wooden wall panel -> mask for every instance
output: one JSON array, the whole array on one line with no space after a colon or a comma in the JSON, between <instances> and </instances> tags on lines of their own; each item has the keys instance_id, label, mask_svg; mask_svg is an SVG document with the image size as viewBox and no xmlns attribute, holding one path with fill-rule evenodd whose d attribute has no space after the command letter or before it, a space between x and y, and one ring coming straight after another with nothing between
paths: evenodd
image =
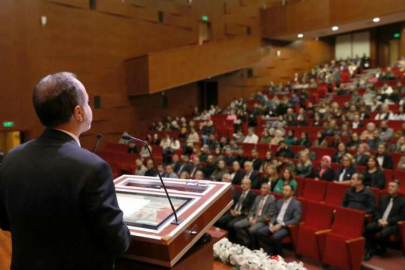
<instances>
[{"instance_id":1,"label":"wooden wall panel","mask_svg":"<svg viewBox=\"0 0 405 270\"><path fill-rule=\"evenodd\" d=\"M371 19L378 16L405 11L405 1L401 0L358 0L354 1L348 0L307 0L305 1L299 1L289 2L286 6L275 5L262 12L263 36L269 39L290 34L314 30L366 19Z\"/></svg>"},{"instance_id":2,"label":"wooden wall panel","mask_svg":"<svg viewBox=\"0 0 405 270\"><path fill-rule=\"evenodd\" d=\"M125 60L150 53L187 46L198 41L198 22L205 14L210 20L213 41L228 37L225 28L226 23L243 27L250 26L253 34L258 34L259 24L256 1L249 6L249 1L238 2L236 12L225 15L224 4L231 0L212 1L194 0L191 6L187 0L98 0L96 10L89 10L89 0L0 0L0 58L2 62L0 69L0 109L0 123L4 121L15 121L17 130L27 131L28 139L32 138L41 133L43 129L36 117L32 106L31 95L33 87L40 79L48 74L63 71L73 71L84 84L90 96L91 106L95 95L101 97L101 109L94 110L95 120L92 129L81 137L83 147L91 148L94 144L94 135L100 133L104 135L103 142L116 141L125 129L135 134L145 129L151 121L161 119L165 114L184 115L190 113L193 107L198 105L198 90L195 83L165 91L169 101L167 109L162 108L161 94L146 95L135 98L128 97L126 87ZM249 52L246 56L243 47L238 47L240 57L254 57L255 52ZM39 20L42 15L47 17L47 25L42 27ZM164 12L164 23L158 22L158 11ZM223 47L214 53L220 55L229 48ZM251 50L251 45L247 42L245 49ZM180 95L188 98L179 100ZM234 68L232 62L229 67ZM138 73L146 71L141 69ZM212 69L217 74L218 70Z\"/></svg>"},{"instance_id":3,"label":"wooden wall panel","mask_svg":"<svg viewBox=\"0 0 405 270\"><path fill-rule=\"evenodd\" d=\"M133 64L144 64L144 66L140 66L132 69L148 69L147 85L149 86L148 93L153 93L183 85L207 78L248 67L255 64L259 61L261 56L260 45L260 41L258 37L243 37L208 43L202 46L197 45L147 54L147 62L141 62L137 60L136 62L128 61L128 65ZM137 82L144 80L142 74L130 73L128 69L127 76L129 78L134 77ZM143 89L138 93L133 89L128 88L130 93L139 95L144 93ZM139 83L134 83L130 85L139 85ZM146 85L143 81L142 85Z\"/></svg>"}]
</instances>

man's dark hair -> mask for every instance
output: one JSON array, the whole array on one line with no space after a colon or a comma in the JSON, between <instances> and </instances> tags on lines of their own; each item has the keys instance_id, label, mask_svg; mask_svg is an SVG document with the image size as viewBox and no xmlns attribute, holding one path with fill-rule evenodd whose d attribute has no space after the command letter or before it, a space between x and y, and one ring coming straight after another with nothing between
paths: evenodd
<instances>
[{"instance_id":1,"label":"man's dark hair","mask_svg":"<svg viewBox=\"0 0 405 270\"><path fill-rule=\"evenodd\" d=\"M293 192L294 193L295 193L295 189L292 185L288 184L285 184L284 187L287 186L291 187L290 188Z\"/></svg>"},{"instance_id":2,"label":"man's dark hair","mask_svg":"<svg viewBox=\"0 0 405 270\"><path fill-rule=\"evenodd\" d=\"M35 87L33 93L33 101L35 110L42 124L47 127L55 127L69 122L73 113L74 109L77 105L84 105L85 99L79 88L80 86L75 79L77 77L73 74L68 72L62 72L51 75L49 75L42 79L40 81Z\"/></svg>"},{"instance_id":3,"label":"man's dark hair","mask_svg":"<svg viewBox=\"0 0 405 270\"><path fill-rule=\"evenodd\" d=\"M396 184L399 189L401 187L401 185L400 181L396 180L392 180L391 179L390 184L391 182Z\"/></svg>"}]
</instances>

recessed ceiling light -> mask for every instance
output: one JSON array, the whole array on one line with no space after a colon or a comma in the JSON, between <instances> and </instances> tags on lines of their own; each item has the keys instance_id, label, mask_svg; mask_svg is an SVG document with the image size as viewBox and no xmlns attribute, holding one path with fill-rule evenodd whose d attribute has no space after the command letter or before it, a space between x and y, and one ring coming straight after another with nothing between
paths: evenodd
<instances>
[{"instance_id":1,"label":"recessed ceiling light","mask_svg":"<svg viewBox=\"0 0 405 270\"><path fill-rule=\"evenodd\" d=\"M338 26L333 26L332 29L333 31L337 31L339 29Z\"/></svg>"},{"instance_id":2,"label":"recessed ceiling light","mask_svg":"<svg viewBox=\"0 0 405 270\"><path fill-rule=\"evenodd\" d=\"M380 18L377 17L373 19L373 23L374 22L376 23L380 21Z\"/></svg>"},{"instance_id":3,"label":"recessed ceiling light","mask_svg":"<svg viewBox=\"0 0 405 270\"><path fill-rule=\"evenodd\" d=\"M301 34L296 35L299 37L297 38L303 38L303 36L305 35Z\"/></svg>"}]
</instances>

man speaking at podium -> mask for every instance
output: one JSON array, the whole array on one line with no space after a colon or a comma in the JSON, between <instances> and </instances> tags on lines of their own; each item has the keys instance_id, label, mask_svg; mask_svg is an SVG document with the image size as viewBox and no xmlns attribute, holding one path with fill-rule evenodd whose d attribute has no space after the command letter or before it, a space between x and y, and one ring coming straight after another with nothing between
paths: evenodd
<instances>
[{"instance_id":1,"label":"man speaking at podium","mask_svg":"<svg viewBox=\"0 0 405 270\"><path fill-rule=\"evenodd\" d=\"M0 169L0 229L11 231L12 241L12 258L11 269L114 269L114 259L126 251L130 243L129 231L123 220L123 214L118 205L111 171L108 164L92 153L80 147L79 135L90 129L92 120L92 111L88 103L89 97L82 83L71 73L64 72L48 76L42 79L34 89L33 98L35 110L41 122L47 128L40 137L16 148L7 155Z\"/></svg>"}]
</instances>

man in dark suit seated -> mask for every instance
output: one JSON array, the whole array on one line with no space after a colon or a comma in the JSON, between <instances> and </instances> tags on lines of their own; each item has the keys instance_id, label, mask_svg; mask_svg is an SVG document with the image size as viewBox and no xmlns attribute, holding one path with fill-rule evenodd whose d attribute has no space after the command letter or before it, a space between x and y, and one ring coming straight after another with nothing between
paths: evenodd
<instances>
[{"instance_id":1,"label":"man in dark suit seated","mask_svg":"<svg viewBox=\"0 0 405 270\"><path fill-rule=\"evenodd\" d=\"M237 237L241 240L242 244L252 249L257 249L258 245L255 236L256 231L265 226L270 220L273 216L275 212L276 205L276 201L273 195L270 194L270 187L268 183L263 183L261 187L261 196L257 196L253 206L250 211L248 217L245 218L239 221L234 224L234 229L235 227Z\"/></svg>"},{"instance_id":2,"label":"man in dark suit seated","mask_svg":"<svg viewBox=\"0 0 405 270\"><path fill-rule=\"evenodd\" d=\"M182 162L177 171L173 171L178 175L179 175L184 171L188 172L190 174L192 167L192 163L190 163L190 159L188 155L182 155Z\"/></svg>"},{"instance_id":3,"label":"man in dark suit seated","mask_svg":"<svg viewBox=\"0 0 405 270\"><path fill-rule=\"evenodd\" d=\"M278 255L282 256L282 239L289 235L288 225L295 225L299 223L301 218L301 203L293 198L294 192L293 187L287 184L283 188L283 192L284 198L277 201L276 206L276 211L268 227L263 227L256 232L256 236L261 247L263 247L266 252L271 255ZM270 235L272 236L272 239L269 239Z\"/></svg>"},{"instance_id":4,"label":"man in dark suit seated","mask_svg":"<svg viewBox=\"0 0 405 270\"><path fill-rule=\"evenodd\" d=\"M173 171L177 172L180 168L181 164L179 161L179 158L177 154L173 154L172 156L172 160L170 164L172 166L173 170Z\"/></svg>"},{"instance_id":5,"label":"man in dark suit seated","mask_svg":"<svg viewBox=\"0 0 405 270\"><path fill-rule=\"evenodd\" d=\"M13 247L11 269L114 269L114 259L122 255L128 248L131 240L129 231L123 220L123 214L118 204L110 166L95 154L81 148L79 138L82 133L90 129L92 121L92 111L89 105L89 97L82 83L71 73L64 72L47 76L40 81L34 89L33 98L35 110L41 122L46 128L40 137L17 147L8 154L0 169L0 228L11 232Z\"/></svg>"},{"instance_id":6,"label":"man in dark suit seated","mask_svg":"<svg viewBox=\"0 0 405 270\"><path fill-rule=\"evenodd\" d=\"M254 148L254 149L251 150L251 160L253 167L255 171L259 171L262 165L263 161L259 156L258 150Z\"/></svg>"},{"instance_id":7,"label":"man in dark suit seated","mask_svg":"<svg viewBox=\"0 0 405 270\"><path fill-rule=\"evenodd\" d=\"M342 202L341 206L349 208L356 210L364 211L368 214L373 214L375 210L375 200L374 193L370 190L364 186L364 175L356 173L353 174L350 182L351 186L352 187L347 189Z\"/></svg>"},{"instance_id":8,"label":"man in dark suit seated","mask_svg":"<svg viewBox=\"0 0 405 270\"><path fill-rule=\"evenodd\" d=\"M195 157L192 163L192 166L190 172L190 178L194 178L197 171L202 170L202 167L200 163L200 159L197 157Z\"/></svg>"},{"instance_id":9,"label":"man in dark suit seated","mask_svg":"<svg viewBox=\"0 0 405 270\"><path fill-rule=\"evenodd\" d=\"M259 172L255 171L253 167L253 163L250 161L246 161L244 165L245 171L244 179L245 178L247 178L251 180L251 185L253 189L259 189L260 187L260 176Z\"/></svg>"},{"instance_id":10,"label":"man in dark suit seated","mask_svg":"<svg viewBox=\"0 0 405 270\"><path fill-rule=\"evenodd\" d=\"M387 153L387 149L386 144L382 143L378 145L377 151L376 158L381 168L393 170L394 168L394 164L392 156L391 156Z\"/></svg>"},{"instance_id":11,"label":"man in dark suit seated","mask_svg":"<svg viewBox=\"0 0 405 270\"><path fill-rule=\"evenodd\" d=\"M244 219L248 215L250 210L253 205L256 196L252 190L251 192L251 182L248 178L242 180L241 189L242 187L242 192L237 193L237 194L234 198L234 203L230 211L225 214L217 221L216 226L228 231L229 234L228 237L231 242L235 239L235 235L234 224L240 220Z\"/></svg>"},{"instance_id":12,"label":"man in dark suit seated","mask_svg":"<svg viewBox=\"0 0 405 270\"><path fill-rule=\"evenodd\" d=\"M234 161L237 159L233 156L233 153L230 147L228 145L225 149L225 154L223 159L226 164L226 166L232 166Z\"/></svg>"},{"instance_id":13,"label":"man in dark suit seated","mask_svg":"<svg viewBox=\"0 0 405 270\"><path fill-rule=\"evenodd\" d=\"M144 175L145 176L153 177L157 176L157 172L154 166L153 160L149 159L146 164L146 167L147 169Z\"/></svg>"},{"instance_id":14,"label":"man in dark suit seated","mask_svg":"<svg viewBox=\"0 0 405 270\"><path fill-rule=\"evenodd\" d=\"M388 187L388 195L381 198L373 221L367 224L365 232L366 244L366 250L364 260L368 262L376 252L380 255L384 254L386 250L386 245L391 235L398 235L398 221L405 220L405 199L399 195L400 185L399 181L394 180L389 182ZM375 238L375 234L379 232L380 234L379 241ZM380 247L377 249L377 243Z\"/></svg>"}]
</instances>

